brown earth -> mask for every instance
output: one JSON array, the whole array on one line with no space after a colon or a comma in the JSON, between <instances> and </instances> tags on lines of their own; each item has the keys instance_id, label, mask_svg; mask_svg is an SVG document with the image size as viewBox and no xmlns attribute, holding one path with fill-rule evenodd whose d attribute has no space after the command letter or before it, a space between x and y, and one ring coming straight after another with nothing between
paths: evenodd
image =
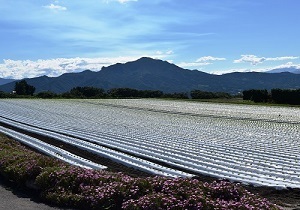
<instances>
[{"instance_id":1,"label":"brown earth","mask_svg":"<svg viewBox=\"0 0 300 210\"><path fill-rule=\"evenodd\" d=\"M43 203L42 202L39 198L38 194L34 191L27 188L19 187L7 181L4 177L0 176L0 210L69 210L50 206Z\"/></svg>"}]
</instances>

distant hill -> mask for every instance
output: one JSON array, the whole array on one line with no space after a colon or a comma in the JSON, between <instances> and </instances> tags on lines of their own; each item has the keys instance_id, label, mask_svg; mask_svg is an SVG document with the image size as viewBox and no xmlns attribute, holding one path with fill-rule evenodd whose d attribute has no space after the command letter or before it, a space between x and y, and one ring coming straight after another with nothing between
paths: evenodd
<instances>
[{"instance_id":1,"label":"distant hill","mask_svg":"<svg viewBox=\"0 0 300 210\"><path fill-rule=\"evenodd\" d=\"M6 79L0 78L0 85L3 85L11 82L15 80L11 79Z\"/></svg>"},{"instance_id":2,"label":"distant hill","mask_svg":"<svg viewBox=\"0 0 300 210\"><path fill-rule=\"evenodd\" d=\"M269 73L280 73L287 72L296 74L300 74L300 69L292 68L281 68L277 69L274 69L266 72Z\"/></svg>"},{"instance_id":3,"label":"distant hill","mask_svg":"<svg viewBox=\"0 0 300 210\"><path fill-rule=\"evenodd\" d=\"M45 76L25 80L30 84L36 87L36 92L49 91L60 93L68 91L72 88L78 86L92 86L107 89L125 87L143 90L160 90L166 93L175 92L188 92L194 89L198 89L206 91L219 91L231 93L237 93L244 90L249 89L296 88L300 88L300 74L284 73L257 73L253 72L245 73L232 73L221 75L210 74L195 70L184 69L165 61L149 58L141 58L135 61L122 64L118 63L107 67L103 67L99 72L93 72L88 70L78 73L70 73L64 74L58 77L52 78ZM0 86L0 90L11 92L14 88L14 82Z\"/></svg>"}]
</instances>

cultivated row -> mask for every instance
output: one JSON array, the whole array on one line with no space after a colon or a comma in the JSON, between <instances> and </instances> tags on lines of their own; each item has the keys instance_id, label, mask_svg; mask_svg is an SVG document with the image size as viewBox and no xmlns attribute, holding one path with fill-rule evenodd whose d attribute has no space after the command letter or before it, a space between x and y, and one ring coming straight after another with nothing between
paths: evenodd
<instances>
[{"instance_id":1,"label":"cultivated row","mask_svg":"<svg viewBox=\"0 0 300 210\"><path fill-rule=\"evenodd\" d=\"M169 168L150 162L146 160L134 157L117 151L110 149L76 138L72 137L59 133L53 132L48 129L42 129L35 127L27 125L28 122L24 121L25 124L10 120L0 117L1 122L14 127L40 135L52 138L59 141L69 144L78 148L98 155L104 157L108 158L120 163L134 168L154 174L172 177L191 177L194 175L180 171ZM36 139L17 132L12 133L6 132L3 127L0 131L4 130L4 133L22 142L39 150L46 153L50 150L52 152L48 154L52 156L52 153L58 152L63 154L63 150L59 151L59 148L49 144L39 141ZM74 160L66 161L74 165L80 165L86 167L90 167L94 164L96 169L103 169L107 167L101 166L96 167L97 164L91 162L86 160L85 162L81 161L81 164L76 164L83 158L77 157ZM25 137L25 141L21 138L19 136ZM79 134L77 137L81 137ZM76 156L71 154L70 156Z\"/></svg>"},{"instance_id":2,"label":"cultivated row","mask_svg":"<svg viewBox=\"0 0 300 210\"><path fill-rule=\"evenodd\" d=\"M159 161L174 167L189 171L252 184L280 187L300 187L300 150L300 132L298 120L299 110L292 108L279 108L285 113L281 119L277 119L279 110L272 108L274 113L262 113L255 105L251 114L248 106L243 110L243 106L233 105L230 111L230 105L223 106L214 104L202 103L189 103L155 100L93 100L55 101L49 100L19 101L7 100L2 102L1 116L38 127L41 129L72 136L107 147L116 149L155 161Z\"/></svg>"},{"instance_id":3,"label":"cultivated row","mask_svg":"<svg viewBox=\"0 0 300 210\"><path fill-rule=\"evenodd\" d=\"M62 149L46 143L38 139L19 132L17 132L11 129L6 128L2 126L0 126L0 132L20 142L45 154L59 159L72 165L90 169L96 169L100 170L102 169L106 169L107 167L93 162L76 155L73 154L67 151Z\"/></svg>"}]
</instances>

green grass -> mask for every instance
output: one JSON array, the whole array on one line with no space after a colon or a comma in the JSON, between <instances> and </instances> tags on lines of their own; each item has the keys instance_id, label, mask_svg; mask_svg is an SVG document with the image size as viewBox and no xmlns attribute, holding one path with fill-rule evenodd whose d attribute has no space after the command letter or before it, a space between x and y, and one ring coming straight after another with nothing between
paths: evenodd
<instances>
[{"instance_id":1,"label":"green grass","mask_svg":"<svg viewBox=\"0 0 300 210\"><path fill-rule=\"evenodd\" d=\"M198 102L216 103L235 104L242 105L246 105L265 106L270 106L289 107L300 107L300 105L281 104L271 103L256 103L252 101L248 100L244 100L241 98L231 98L227 99L227 98L207 99L183 99L165 98L159 98L162 100L170 100L179 101Z\"/></svg>"}]
</instances>

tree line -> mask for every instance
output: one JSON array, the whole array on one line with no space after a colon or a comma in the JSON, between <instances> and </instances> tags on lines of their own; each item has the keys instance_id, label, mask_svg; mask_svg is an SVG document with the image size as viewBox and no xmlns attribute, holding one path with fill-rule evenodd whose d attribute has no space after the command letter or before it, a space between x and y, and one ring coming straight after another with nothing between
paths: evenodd
<instances>
[{"instance_id":1,"label":"tree line","mask_svg":"<svg viewBox=\"0 0 300 210\"><path fill-rule=\"evenodd\" d=\"M83 98L81 99L90 98L164 98L187 99L191 98L194 99L206 99L225 98L229 98L233 97L230 94L222 92L211 92L199 90L193 90L190 92L185 92L165 93L159 90L140 90L129 88L113 88L106 91L102 88L90 87L87 86L83 87L73 87L70 91L59 94L49 91L44 91L34 94L36 88L28 84L24 79L20 81L15 83L15 87L13 93L5 93L0 91L0 98L34 97L39 98Z\"/></svg>"},{"instance_id":2,"label":"tree line","mask_svg":"<svg viewBox=\"0 0 300 210\"><path fill-rule=\"evenodd\" d=\"M250 100L256 102L272 103L283 104L300 105L300 89L272 89L269 93L267 90L255 89L249 89L251 90L247 90L243 91L243 100Z\"/></svg>"},{"instance_id":3,"label":"tree line","mask_svg":"<svg viewBox=\"0 0 300 210\"><path fill-rule=\"evenodd\" d=\"M22 98L26 97L31 98L31 97L38 98L80 98L85 99L92 98L96 99L97 98L157 98L194 99L229 99L235 97L228 93L222 92L212 92L200 90L193 90L188 93L186 92L165 93L159 90L140 90L129 88L113 88L106 91L102 88L90 87L87 86L83 87L73 87L70 91L59 94L49 91L44 91L34 94L36 88L33 86L28 84L24 79L15 83L15 87L13 93L7 93L0 91L0 98ZM248 90L244 90L242 93L243 100L248 100L256 102L284 104L300 105L300 89L273 89L269 91L265 89L252 89Z\"/></svg>"}]
</instances>

